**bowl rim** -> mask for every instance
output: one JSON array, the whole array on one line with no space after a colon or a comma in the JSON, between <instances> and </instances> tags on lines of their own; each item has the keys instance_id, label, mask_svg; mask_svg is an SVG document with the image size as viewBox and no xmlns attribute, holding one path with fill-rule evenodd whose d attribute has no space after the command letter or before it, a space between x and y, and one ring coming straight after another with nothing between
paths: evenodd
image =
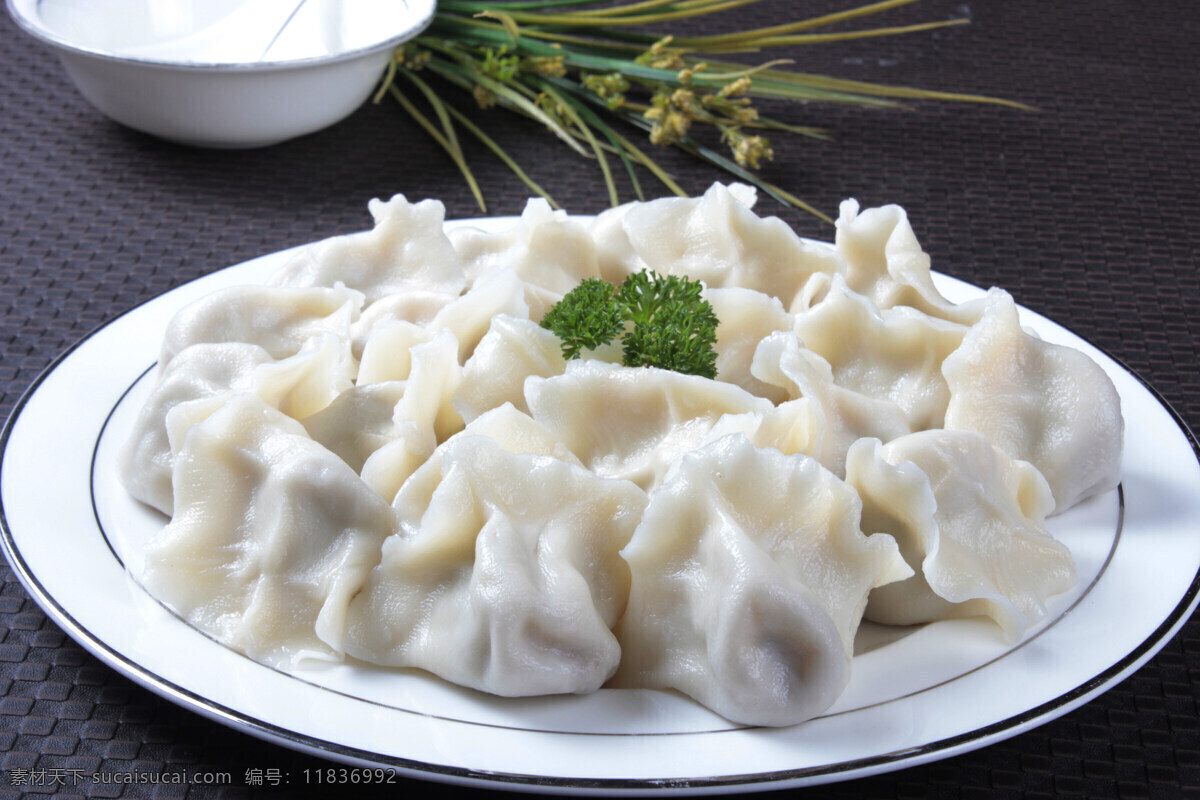
<instances>
[{"instance_id":1,"label":"bowl rim","mask_svg":"<svg viewBox=\"0 0 1200 800\"><path fill-rule=\"evenodd\" d=\"M45 0L4 0L9 14L20 28L32 37L61 50L110 62L190 72L243 72L276 71L319 66L357 59L389 50L421 33L433 20L437 4L436 0L401 0L414 14L410 24L398 33L374 44L337 53L303 58L272 61L226 62L178 61L125 55L75 43L47 27L38 17L27 13L40 7Z\"/></svg>"}]
</instances>

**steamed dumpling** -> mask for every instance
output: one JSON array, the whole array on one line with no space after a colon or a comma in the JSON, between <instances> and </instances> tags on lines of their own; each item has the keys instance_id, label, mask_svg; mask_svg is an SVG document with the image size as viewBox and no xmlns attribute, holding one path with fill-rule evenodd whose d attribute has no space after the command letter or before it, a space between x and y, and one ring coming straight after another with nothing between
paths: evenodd
<instances>
[{"instance_id":1,"label":"steamed dumpling","mask_svg":"<svg viewBox=\"0 0 1200 800\"><path fill-rule=\"evenodd\" d=\"M361 473L364 480L389 502L412 472L443 442L463 427L463 420L452 407L451 401L462 380L462 371L457 358L459 342L450 330L442 330L427 342L413 346L410 354L411 368L404 383L404 391L393 410L390 440L366 457Z\"/></svg>"},{"instance_id":2,"label":"steamed dumpling","mask_svg":"<svg viewBox=\"0 0 1200 800\"><path fill-rule=\"evenodd\" d=\"M903 305L946 320L967 324L975 322L983 311L980 302L955 304L943 297L933 284L930 270L931 260L919 244L903 208L893 205L861 211L856 200L842 202L836 226L835 245L844 263L842 274L852 290L866 296L879 308L887 309Z\"/></svg>"},{"instance_id":3,"label":"steamed dumpling","mask_svg":"<svg viewBox=\"0 0 1200 800\"><path fill-rule=\"evenodd\" d=\"M509 452L487 436L463 433L439 449L437 476L413 476L395 500L402 531L384 543L382 560L350 607L346 652L381 665L419 667L461 685L505 696L594 692L616 669L621 653L611 629L625 607L630 572L618 553L628 541L646 503L645 494L630 482L605 480L580 467L550 456Z\"/></svg>"},{"instance_id":4,"label":"steamed dumpling","mask_svg":"<svg viewBox=\"0 0 1200 800\"><path fill-rule=\"evenodd\" d=\"M458 359L460 364L465 364L477 345L486 334L496 316L502 314L518 318L529 319L530 313L525 298L525 285L511 268L501 266L488 269L478 278L464 295L443 307L433 318L427 327L432 331L450 330L459 342Z\"/></svg>"},{"instance_id":5,"label":"steamed dumpling","mask_svg":"<svg viewBox=\"0 0 1200 800\"><path fill-rule=\"evenodd\" d=\"M208 295L186 306L174 316L168 325L160 351L159 370L163 370L177 354L193 344L230 342L256 344L277 360L296 354L310 338L327 332L349 341L351 324L357 317L363 301L362 294L343 288L278 288L250 286L226 288Z\"/></svg>"},{"instance_id":6,"label":"steamed dumpling","mask_svg":"<svg viewBox=\"0 0 1200 800\"><path fill-rule=\"evenodd\" d=\"M783 388L761 381L752 374L751 369L756 348L763 338L777 331L790 330L796 322L778 299L750 289L726 288L707 290L704 295L719 320L715 345L717 380L737 385L749 392L779 404L789 397Z\"/></svg>"},{"instance_id":7,"label":"steamed dumpling","mask_svg":"<svg viewBox=\"0 0 1200 800\"><path fill-rule=\"evenodd\" d=\"M310 339L296 355L276 362L265 349L253 344L231 342L194 344L183 351L160 372L122 452L120 473L125 486L135 498L169 515L173 511L172 471L176 454L188 429L221 407L232 394L250 390L267 404L298 420L325 408L337 395L349 387L354 364L345 341L327 333Z\"/></svg>"},{"instance_id":8,"label":"steamed dumpling","mask_svg":"<svg viewBox=\"0 0 1200 800\"><path fill-rule=\"evenodd\" d=\"M942 427L950 392L940 369L946 357L960 345L967 327L938 319L904 305L881 312L867 297L850 291L841 276L836 276L824 297L819 302L796 316L794 329L806 348L829 362L836 385L872 398L891 401L902 410L912 431Z\"/></svg>"},{"instance_id":9,"label":"steamed dumpling","mask_svg":"<svg viewBox=\"0 0 1200 800\"><path fill-rule=\"evenodd\" d=\"M821 713L837 699L849 679L853 639L871 588L911 575L890 535L864 536L858 527L860 503L854 491L809 457L756 448L743 436L729 435L684 456L652 494L642 521L623 554L632 572L629 603L618 629L624 656L614 686L679 689L733 722L777 726L795 724Z\"/></svg>"},{"instance_id":10,"label":"steamed dumpling","mask_svg":"<svg viewBox=\"0 0 1200 800\"><path fill-rule=\"evenodd\" d=\"M417 327L426 328L439 311L461 295L438 292L413 290L386 296L365 308L350 329L353 351L356 358L362 358L363 350L368 339L378 326L401 322L407 323Z\"/></svg>"},{"instance_id":11,"label":"steamed dumpling","mask_svg":"<svg viewBox=\"0 0 1200 800\"><path fill-rule=\"evenodd\" d=\"M811 407L800 409L807 442L804 452L814 456L828 469L840 476L844 473L846 452L853 442L865 436L872 436L886 441L912 431L904 411L890 399L869 397L835 383L832 366L819 355L804 348L794 332L776 332L763 339L756 350L751 372L759 380L784 390L792 400L803 399L810 401ZM779 407L779 411L788 411L786 402ZM814 412L818 418L810 420Z\"/></svg>"},{"instance_id":12,"label":"steamed dumpling","mask_svg":"<svg viewBox=\"0 0 1200 800\"><path fill-rule=\"evenodd\" d=\"M586 226L562 211L554 211L543 198L529 200L518 222L506 230L493 233L470 227L460 227L450 231L449 236L456 250L464 261L469 280L474 280L489 269L499 266L511 268L525 285L530 305L545 310L585 279L599 277L595 244ZM540 320L542 314L537 314L534 320Z\"/></svg>"},{"instance_id":13,"label":"steamed dumpling","mask_svg":"<svg viewBox=\"0 0 1200 800\"><path fill-rule=\"evenodd\" d=\"M950 392L945 428L980 432L1011 457L1032 463L1044 475L1053 492L1057 514L1087 497L1113 489L1120 479L1124 432L1119 397L1111 380L1099 365L1078 350L1044 341L1022 330L1013 298L1001 290L990 291L985 315L967 332L962 344L942 365Z\"/></svg>"},{"instance_id":14,"label":"steamed dumpling","mask_svg":"<svg viewBox=\"0 0 1200 800\"><path fill-rule=\"evenodd\" d=\"M390 295L415 291L458 295L466 284L462 262L444 232L445 209L442 203L432 200L411 203L399 193L388 201L372 200L368 206L375 223L373 230L330 238L305 248L269 280L270 285L293 287L332 287L341 285L363 293L367 306Z\"/></svg>"},{"instance_id":15,"label":"steamed dumpling","mask_svg":"<svg viewBox=\"0 0 1200 800\"><path fill-rule=\"evenodd\" d=\"M492 409L509 402L522 411L528 411L524 391L525 380L530 376L549 377L562 374L566 367L559 338L532 321L502 314L494 317L490 328L464 366L461 383L451 403L465 421L469 421Z\"/></svg>"},{"instance_id":16,"label":"steamed dumpling","mask_svg":"<svg viewBox=\"0 0 1200 800\"><path fill-rule=\"evenodd\" d=\"M699 198L663 198L631 207L620 219L636 262L661 274L684 275L703 282L709 288L739 287L755 290L780 300L788 310L809 278L816 272L832 273L839 267L839 258L831 247L799 238L786 223L775 217L758 217L745 201L747 187L728 187L716 183Z\"/></svg>"},{"instance_id":17,"label":"steamed dumpling","mask_svg":"<svg viewBox=\"0 0 1200 800\"><path fill-rule=\"evenodd\" d=\"M631 368L599 361L569 361L563 375L547 378L529 377L524 388L531 415L559 438L587 467L602 477L630 480L647 490L658 483L674 459L704 443L719 420L726 414L766 413L771 407L770 403L730 384L656 368Z\"/></svg>"},{"instance_id":18,"label":"steamed dumpling","mask_svg":"<svg viewBox=\"0 0 1200 800\"><path fill-rule=\"evenodd\" d=\"M396 530L394 512L340 459L308 437L301 424L266 405L253 394L239 394L187 433L174 470L175 514L171 522L147 543L142 581L146 589L197 628L254 659L273 665L290 665L305 657L339 659L346 609L379 559L382 542Z\"/></svg>"},{"instance_id":19,"label":"steamed dumpling","mask_svg":"<svg viewBox=\"0 0 1200 800\"><path fill-rule=\"evenodd\" d=\"M404 381L388 381L352 386L334 399L325 409L302 420L303 425L311 438L324 446L344 461L356 472L360 472L367 458L396 437L395 410L406 389Z\"/></svg>"},{"instance_id":20,"label":"steamed dumpling","mask_svg":"<svg viewBox=\"0 0 1200 800\"><path fill-rule=\"evenodd\" d=\"M847 463L847 482L857 489L863 501L862 529L893 534L914 573L912 578L874 590L866 611L867 619L888 624L912 624L956 617L983 615L991 617L1014 640L1045 615L1045 600L1074 586L1075 572L1071 553L1044 528L1045 515L1055 506L1047 483L1031 464L1011 459L977 433L940 430L912 434L883 445L876 439L863 439L851 447Z\"/></svg>"}]
</instances>

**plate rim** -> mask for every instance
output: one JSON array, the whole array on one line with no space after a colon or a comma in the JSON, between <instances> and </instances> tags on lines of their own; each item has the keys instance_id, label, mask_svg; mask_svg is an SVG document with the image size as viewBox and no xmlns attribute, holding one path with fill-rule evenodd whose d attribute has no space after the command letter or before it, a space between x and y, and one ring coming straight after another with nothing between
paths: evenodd
<instances>
[{"instance_id":1,"label":"plate rim","mask_svg":"<svg viewBox=\"0 0 1200 800\"><path fill-rule=\"evenodd\" d=\"M1056 719L1114 687L1156 655L1180 631L1200 603L1200 567L1179 600L1157 627L1125 656L1072 689L1038 705L988 725L907 749L828 764L767 772L687 778L624 778L551 776L496 772L434 763L374 752L286 728L206 698L155 673L117 650L82 624L44 587L18 547L8 519L7 500L0 491L0 548L21 584L40 608L79 644L108 667L172 703L218 723L305 754L351 764L391 766L408 777L490 788L507 788L549 793L614 791L623 794L656 794L666 791L695 794L784 788L856 779L939 760L994 744ZM10 437L20 417L46 381L80 347L129 314L199 280L269 258L282 258L313 244L309 243L265 254L194 277L142 301L100 323L55 356L22 393L0 429L0 476L8 460ZM1147 379L1105 348L1081 336L1069 326L1022 306L1091 346L1127 373L1169 416L1200 464L1200 442L1180 413ZM516 217L447 221L447 227L511 221ZM946 275L952 280L979 289L974 284Z\"/></svg>"}]
</instances>

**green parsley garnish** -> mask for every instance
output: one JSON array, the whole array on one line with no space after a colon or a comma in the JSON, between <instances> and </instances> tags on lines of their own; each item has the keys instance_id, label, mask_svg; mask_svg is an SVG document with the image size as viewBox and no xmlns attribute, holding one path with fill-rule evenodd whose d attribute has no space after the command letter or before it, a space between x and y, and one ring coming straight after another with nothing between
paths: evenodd
<instances>
[{"instance_id":1,"label":"green parsley garnish","mask_svg":"<svg viewBox=\"0 0 1200 800\"><path fill-rule=\"evenodd\" d=\"M716 353L714 349L718 320L711 306L701 295L703 287L700 283L681 276L662 276L647 269L627 277L619 288L597 278L587 279L569 293L543 318L541 325L559 336L564 359L578 358L584 349L594 349L621 337L624 366L651 366L711 378L716 376Z\"/></svg>"},{"instance_id":2,"label":"green parsley garnish","mask_svg":"<svg viewBox=\"0 0 1200 800\"><path fill-rule=\"evenodd\" d=\"M617 287L596 277L584 280L552 308L542 320L541 326L553 332L559 337L564 358L568 360L579 357L583 349L594 349L610 342L624 331L625 323L624 311L616 299Z\"/></svg>"}]
</instances>

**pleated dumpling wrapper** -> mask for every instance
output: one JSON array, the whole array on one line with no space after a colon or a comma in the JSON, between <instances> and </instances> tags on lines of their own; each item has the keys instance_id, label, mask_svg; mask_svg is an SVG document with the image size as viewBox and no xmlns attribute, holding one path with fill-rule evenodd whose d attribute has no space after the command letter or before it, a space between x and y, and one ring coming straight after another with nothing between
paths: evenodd
<instances>
[{"instance_id":1,"label":"pleated dumpling wrapper","mask_svg":"<svg viewBox=\"0 0 1200 800\"><path fill-rule=\"evenodd\" d=\"M238 286L218 290L186 305L169 322L160 348L158 369L161 374L177 354L194 344L233 342L254 344L263 348L275 359L283 359L297 354L308 341L317 335L330 334L350 341L352 325L359 315L363 302L362 294L340 286L333 288L277 288L261 286Z\"/></svg>"},{"instance_id":2,"label":"pleated dumpling wrapper","mask_svg":"<svg viewBox=\"0 0 1200 800\"><path fill-rule=\"evenodd\" d=\"M564 374L547 378L529 377L524 388L531 415L560 439L591 470L601 477L630 480L647 491L657 485L675 459L709 440L716 425L726 416L767 413L773 406L765 399L754 396L734 385L658 368L626 367L605 362L573 360L567 363Z\"/></svg>"},{"instance_id":3,"label":"pleated dumpling wrapper","mask_svg":"<svg viewBox=\"0 0 1200 800\"><path fill-rule=\"evenodd\" d=\"M237 342L199 343L187 347L157 374L156 382L121 453L121 479L131 495L168 515L173 513L172 471L176 454L188 429L222 406L231 395L247 390L293 419L302 419L324 409L343 391L350 388L354 365L347 341L327 332L311 337L296 354L277 361L258 345Z\"/></svg>"},{"instance_id":4,"label":"pleated dumpling wrapper","mask_svg":"<svg viewBox=\"0 0 1200 800\"><path fill-rule=\"evenodd\" d=\"M1120 481L1124 430L1120 398L1112 381L1098 364L1079 350L1045 341L1022 329L1014 299L1003 290L991 289L983 317L967 331L961 346L947 357L942 367L950 392L944 428L979 432L1011 457L1032 463L1045 476L1056 502L1054 513L1059 513L1089 497L1114 489Z\"/></svg>"},{"instance_id":5,"label":"pleated dumpling wrapper","mask_svg":"<svg viewBox=\"0 0 1200 800\"><path fill-rule=\"evenodd\" d=\"M1071 588L1076 581L1072 553L1044 528L1044 518L1055 505L1046 481L1031 464L1010 458L977 433L937 430L906 435L884 445L874 439L862 439L851 447L847 462L847 482L856 487L863 501L863 530L892 533L915 574L912 578L873 590L866 612L867 619L881 623L907 625L957 617L985 615L995 620L1013 641L1044 616L1046 600Z\"/></svg>"},{"instance_id":6,"label":"pleated dumpling wrapper","mask_svg":"<svg viewBox=\"0 0 1200 800\"><path fill-rule=\"evenodd\" d=\"M384 543L382 560L350 608L346 652L380 665L422 668L452 682L503 696L595 692L617 668L621 651L611 630L625 606L630 572L618 553L630 539L647 501L645 493L628 481L602 479L577 464L548 455L510 452L488 436L473 433L486 416L446 443L401 489L395 501L401 531ZM524 448L553 438L521 433ZM541 426L508 405L493 412L524 416L526 426Z\"/></svg>"},{"instance_id":7,"label":"pleated dumpling wrapper","mask_svg":"<svg viewBox=\"0 0 1200 800\"><path fill-rule=\"evenodd\" d=\"M341 657L340 643L347 606L379 559L381 544L395 529L395 513L346 463L308 437L301 424L272 408L255 395L246 393L231 397L225 405L188 431L174 467L175 513L172 521L147 543L142 581L147 590L199 629L256 660L275 666L291 666L306 657L337 660Z\"/></svg>"},{"instance_id":8,"label":"pleated dumpling wrapper","mask_svg":"<svg viewBox=\"0 0 1200 800\"><path fill-rule=\"evenodd\" d=\"M663 198L643 203L636 203L611 211L606 225L599 218L594 229L601 255L601 274L610 279L647 268L664 275L681 275L703 282L708 289L735 287L751 289L778 299L786 310L791 311L806 282L816 273L834 273L842 263L833 247L802 239L778 217L759 217L751 209L756 195L752 187L736 184L727 187L717 183L698 198ZM617 267L605 264L615 258L622 263ZM620 221L620 236L612 223Z\"/></svg>"},{"instance_id":9,"label":"pleated dumpling wrapper","mask_svg":"<svg viewBox=\"0 0 1200 800\"><path fill-rule=\"evenodd\" d=\"M683 456L655 491L630 544L622 552L632 571L631 598L617 629L624 655L614 686L677 689L730 720L752 725L787 726L818 716L836 700L849 680L854 637L871 588L912 575L891 536L865 536L859 529L860 503L855 491L807 455L786 456L772 448L755 448L743 434L731 434Z\"/></svg>"},{"instance_id":10,"label":"pleated dumpling wrapper","mask_svg":"<svg viewBox=\"0 0 1200 800\"><path fill-rule=\"evenodd\" d=\"M368 306L386 297L416 292L428 292L458 295L466 284L463 263L444 232L445 207L435 199L412 203L398 193L387 201L375 199L368 204L374 223L372 230L332 237L304 248L271 277L269 285L284 287L326 287L345 286L362 293Z\"/></svg>"}]
</instances>

